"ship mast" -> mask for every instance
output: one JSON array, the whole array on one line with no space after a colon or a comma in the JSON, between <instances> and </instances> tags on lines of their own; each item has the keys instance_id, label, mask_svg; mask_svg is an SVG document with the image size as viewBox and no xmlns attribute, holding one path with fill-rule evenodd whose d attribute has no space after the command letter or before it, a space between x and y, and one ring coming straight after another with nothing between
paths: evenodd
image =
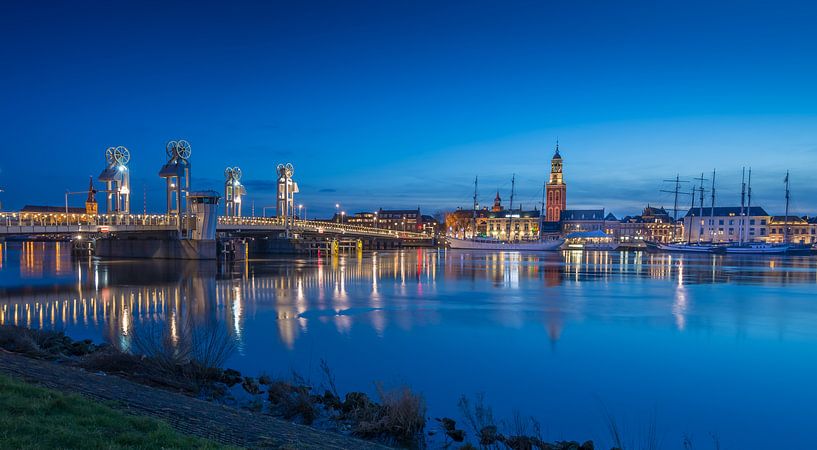
<instances>
[{"instance_id":1,"label":"ship mast","mask_svg":"<svg viewBox=\"0 0 817 450\"><path fill-rule=\"evenodd\" d=\"M709 231L710 229L710 243L714 243L714 232L715 228L714 221L714 212L716 196L715 183L715 178L716 172L714 168L713 171L712 179L711 198L710 223Z\"/></svg>"},{"instance_id":2,"label":"ship mast","mask_svg":"<svg viewBox=\"0 0 817 450\"><path fill-rule=\"evenodd\" d=\"M749 243L750 239L748 233L748 218L751 217L751 199L752 195L751 184L751 178L752 170L750 166L748 173L747 196L746 224L744 225L745 229L744 234L744 240Z\"/></svg>"},{"instance_id":3,"label":"ship mast","mask_svg":"<svg viewBox=\"0 0 817 450\"><path fill-rule=\"evenodd\" d=\"M510 198L508 222L508 230L507 234L509 240L514 240L511 238L511 234L513 231L512 223L513 217L513 203L515 192L515 172L512 176L512 185Z\"/></svg>"},{"instance_id":4,"label":"ship mast","mask_svg":"<svg viewBox=\"0 0 817 450\"><path fill-rule=\"evenodd\" d=\"M703 217L704 199L704 191L705 191L703 183L706 179L704 177L704 173L702 173L700 178L696 179L696 180L700 181L699 194L700 192L699 203L699 218L700 226L698 236L698 243L700 243L702 238L704 221ZM690 227L691 230L691 224Z\"/></svg>"},{"instance_id":5,"label":"ship mast","mask_svg":"<svg viewBox=\"0 0 817 450\"><path fill-rule=\"evenodd\" d=\"M478 176L475 176L474 186L473 207L472 222L473 220L472 239L476 237L476 232L477 228L476 223L478 204Z\"/></svg>"},{"instance_id":6,"label":"ship mast","mask_svg":"<svg viewBox=\"0 0 817 450\"><path fill-rule=\"evenodd\" d=\"M690 217L690 224L687 231L687 244L691 244L692 226L694 218L695 200L696 188L693 184L691 195L691 204L690 213L692 214Z\"/></svg>"},{"instance_id":7,"label":"ship mast","mask_svg":"<svg viewBox=\"0 0 817 450\"><path fill-rule=\"evenodd\" d=\"M739 244L742 245L744 237L744 217L746 188L746 184L745 180L746 176L746 170L743 166L742 173L741 201L739 224L740 225L739 232Z\"/></svg>"},{"instance_id":8,"label":"ship mast","mask_svg":"<svg viewBox=\"0 0 817 450\"><path fill-rule=\"evenodd\" d=\"M784 180L785 186L785 198L786 202L785 206L784 227L784 243L788 243L788 235L789 231L788 227L789 207L790 200L789 177L789 171L787 171L786 176Z\"/></svg>"},{"instance_id":9,"label":"ship mast","mask_svg":"<svg viewBox=\"0 0 817 450\"><path fill-rule=\"evenodd\" d=\"M678 200L678 196L680 192L680 184L688 182L680 180L678 173L674 180L663 180L666 182L674 182L675 186L674 190L661 190L661 192L670 193L674 193L674 199L673 218L674 222L673 227L673 241L675 241L677 234L677 224ZM683 239L683 236L680 237Z\"/></svg>"},{"instance_id":10,"label":"ship mast","mask_svg":"<svg viewBox=\"0 0 817 450\"><path fill-rule=\"evenodd\" d=\"M541 242L543 234L544 214L546 194L547 179L544 180L542 191L542 200L540 209L539 228L539 239Z\"/></svg>"}]
</instances>

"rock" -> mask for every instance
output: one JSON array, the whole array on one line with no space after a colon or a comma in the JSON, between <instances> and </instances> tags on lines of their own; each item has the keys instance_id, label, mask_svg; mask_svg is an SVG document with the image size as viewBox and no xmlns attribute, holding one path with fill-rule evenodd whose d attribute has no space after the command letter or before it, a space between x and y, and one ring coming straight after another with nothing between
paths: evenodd
<instances>
[{"instance_id":1,"label":"rock","mask_svg":"<svg viewBox=\"0 0 817 450\"><path fill-rule=\"evenodd\" d=\"M346 394L342 407L343 412L347 413L355 411L367 410L371 407L373 403L365 393L359 392L350 392Z\"/></svg>"},{"instance_id":2,"label":"rock","mask_svg":"<svg viewBox=\"0 0 817 450\"><path fill-rule=\"evenodd\" d=\"M456 421L452 419L447 417L442 417L444 418L437 418L436 420L441 423L441 424L443 428L446 432L455 430L456 428Z\"/></svg>"},{"instance_id":3,"label":"rock","mask_svg":"<svg viewBox=\"0 0 817 450\"><path fill-rule=\"evenodd\" d=\"M480 445L485 446L494 445L497 441L497 427L494 425L489 425L482 428L479 433Z\"/></svg>"},{"instance_id":4,"label":"rock","mask_svg":"<svg viewBox=\"0 0 817 450\"><path fill-rule=\"evenodd\" d=\"M252 395L257 395L262 393L259 385L253 377L244 377L242 382L242 386L246 392Z\"/></svg>"},{"instance_id":5,"label":"rock","mask_svg":"<svg viewBox=\"0 0 817 450\"><path fill-rule=\"evenodd\" d=\"M227 369L222 372L221 379L222 382L231 387L243 381L242 375L239 371L232 369Z\"/></svg>"}]
</instances>

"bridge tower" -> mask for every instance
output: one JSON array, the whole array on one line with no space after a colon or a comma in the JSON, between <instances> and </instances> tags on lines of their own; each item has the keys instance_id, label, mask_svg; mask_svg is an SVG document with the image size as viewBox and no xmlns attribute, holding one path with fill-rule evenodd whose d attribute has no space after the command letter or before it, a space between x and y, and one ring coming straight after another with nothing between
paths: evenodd
<instances>
[{"instance_id":1,"label":"bridge tower","mask_svg":"<svg viewBox=\"0 0 817 450\"><path fill-rule=\"evenodd\" d=\"M106 167L99 176L98 179L106 184L106 213L129 213L130 201L130 182L129 171L127 164L130 158L129 150L122 146L108 148L105 153L106 163Z\"/></svg>"},{"instance_id":2,"label":"bridge tower","mask_svg":"<svg viewBox=\"0 0 817 450\"><path fill-rule=\"evenodd\" d=\"M294 223L294 194L299 192L297 183L293 181L292 177L294 174L294 166L290 163L285 164L279 164L277 167L278 178L277 187L277 216L283 218L287 229Z\"/></svg>"},{"instance_id":3,"label":"bridge tower","mask_svg":"<svg viewBox=\"0 0 817 450\"><path fill-rule=\"evenodd\" d=\"M195 217L196 225L190 233L190 238L194 240L206 240L210 241L215 240L216 236L218 213L218 202L220 197L216 191L202 191L200 192L189 192L187 197L190 201L190 211Z\"/></svg>"},{"instance_id":4,"label":"bridge tower","mask_svg":"<svg viewBox=\"0 0 817 450\"><path fill-rule=\"evenodd\" d=\"M191 153L191 146L187 141L183 140L176 141L172 140L166 144L166 153L168 160L159 172L159 176L166 179L166 190L167 216L176 215L178 230L182 230L182 225L181 217L187 211L188 201L187 197L190 190L190 186L191 166L189 160Z\"/></svg>"},{"instance_id":5,"label":"bridge tower","mask_svg":"<svg viewBox=\"0 0 817 450\"><path fill-rule=\"evenodd\" d=\"M225 186L224 190L225 206L225 215L229 217L242 217L241 211L242 197L246 192L246 190L240 181L242 175L241 168L237 167L227 167L224 172L225 176Z\"/></svg>"}]
</instances>

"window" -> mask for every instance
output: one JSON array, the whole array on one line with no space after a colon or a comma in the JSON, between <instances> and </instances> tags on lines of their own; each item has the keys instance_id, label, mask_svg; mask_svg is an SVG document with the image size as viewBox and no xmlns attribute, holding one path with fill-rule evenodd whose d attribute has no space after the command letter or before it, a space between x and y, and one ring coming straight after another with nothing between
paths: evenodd
<instances>
[{"instance_id":1,"label":"window","mask_svg":"<svg viewBox=\"0 0 817 450\"><path fill-rule=\"evenodd\" d=\"M719 221L719 225L724 225L724 220L722 219L720 220Z\"/></svg>"},{"instance_id":2,"label":"window","mask_svg":"<svg viewBox=\"0 0 817 450\"><path fill-rule=\"evenodd\" d=\"M766 229L764 228L760 228L760 235L766 235Z\"/></svg>"},{"instance_id":3,"label":"window","mask_svg":"<svg viewBox=\"0 0 817 450\"><path fill-rule=\"evenodd\" d=\"M762 225L766 225L767 223L766 219L761 219L760 224Z\"/></svg>"},{"instance_id":4,"label":"window","mask_svg":"<svg viewBox=\"0 0 817 450\"><path fill-rule=\"evenodd\" d=\"M756 224L756 220L754 219L750 219L750 225L754 225Z\"/></svg>"}]
</instances>

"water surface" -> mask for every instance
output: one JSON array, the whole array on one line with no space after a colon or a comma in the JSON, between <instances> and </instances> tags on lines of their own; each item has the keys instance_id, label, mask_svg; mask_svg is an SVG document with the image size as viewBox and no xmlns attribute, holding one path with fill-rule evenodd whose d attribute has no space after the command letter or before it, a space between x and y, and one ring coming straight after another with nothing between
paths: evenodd
<instances>
[{"instance_id":1,"label":"water surface","mask_svg":"<svg viewBox=\"0 0 817 450\"><path fill-rule=\"evenodd\" d=\"M726 449L806 447L817 441L817 258L804 256L747 256L677 255L634 252L575 252L540 254L417 250L321 258L283 258L256 260L218 269L213 263L158 261L118 261L72 260L66 243L2 243L0 249L0 322L63 330L73 337L106 340L127 349L137 327L158 326L173 332L184 323L229 330L239 348L227 365L248 373L287 376L294 370L319 382L321 358L333 368L340 390L372 390L375 379L391 386L406 384L426 397L431 418L446 415L460 419L457 401L462 394L484 393L497 418L511 420L516 413L538 419L545 438L609 441L604 410L616 418L628 440L643 441L653 420L664 448L680 448L685 435L699 448L711 448L713 434Z\"/></svg>"}]
</instances>

